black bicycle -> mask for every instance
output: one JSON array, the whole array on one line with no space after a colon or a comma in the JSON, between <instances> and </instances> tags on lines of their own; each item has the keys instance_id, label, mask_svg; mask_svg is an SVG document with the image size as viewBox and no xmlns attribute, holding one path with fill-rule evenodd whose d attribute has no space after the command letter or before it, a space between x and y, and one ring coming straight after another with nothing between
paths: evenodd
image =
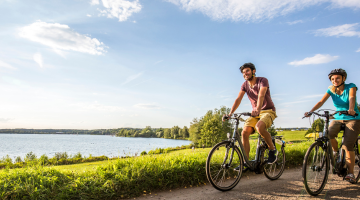
<instances>
[{"instance_id":1,"label":"black bicycle","mask_svg":"<svg viewBox=\"0 0 360 200\"><path fill-rule=\"evenodd\" d=\"M345 162L345 150L342 149L343 139L343 136L338 153L339 157L335 160L330 140L328 137L329 119L338 113L340 114L347 114L347 111L338 111L332 114L330 114L328 110L320 110L325 112L321 114L317 112L309 112L309 115L314 114L325 118L325 129L323 134L318 137L315 141L308 149L305 155L303 163L302 173L304 185L306 190L309 195L315 196L321 193L325 186L328 179L330 168L330 162L331 162L333 174L336 174L340 177L345 177L347 174L347 168ZM354 174L356 177L356 182L360 179L360 159L359 150L358 146L360 137L358 137L357 141L354 148L355 152L355 163ZM342 130L345 130L344 125L342 125Z\"/></svg>"},{"instance_id":2,"label":"black bicycle","mask_svg":"<svg viewBox=\"0 0 360 200\"><path fill-rule=\"evenodd\" d=\"M238 132L239 121L242 121L241 116L251 116L251 113L238 113L233 115L230 119L235 121L235 128L232 137L230 133L227 134L228 139L217 144L211 149L206 162L206 174L209 181L215 188L221 191L227 191L232 189L240 182L243 170L249 170L259 174L263 173L269 180L276 180L281 176L285 168L285 143L282 139L282 136L273 136L272 140L278 151L277 156L277 161L269 165L267 161L269 150L267 145L259 133L259 136L257 142L257 146L255 160L249 161L246 155L242 144L240 135ZM234 169L238 167L238 171Z\"/></svg>"}]
</instances>

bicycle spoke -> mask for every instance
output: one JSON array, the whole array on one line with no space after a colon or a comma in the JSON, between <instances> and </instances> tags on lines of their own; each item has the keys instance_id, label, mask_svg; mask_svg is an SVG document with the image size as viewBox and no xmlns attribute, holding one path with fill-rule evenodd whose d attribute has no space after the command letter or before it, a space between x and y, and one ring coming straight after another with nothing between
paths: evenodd
<instances>
[{"instance_id":1,"label":"bicycle spoke","mask_svg":"<svg viewBox=\"0 0 360 200\"><path fill-rule=\"evenodd\" d=\"M303 170L303 176L305 188L307 192L311 195L318 195L322 191L325 186L328 177L329 167L329 161L327 158L326 149L322 149L321 143L313 143L309 148L306 154L304 159Z\"/></svg>"},{"instance_id":2,"label":"bicycle spoke","mask_svg":"<svg viewBox=\"0 0 360 200\"><path fill-rule=\"evenodd\" d=\"M279 178L282 174L285 168L285 152L284 147L280 147L282 148L278 150L277 161L272 164L265 164L264 167L264 174L267 178L271 180L275 180ZM267 148L266 151L263 153L265 154L263 160L265 161L268 156L268 154L269 150Z\"/></svg>"},{"instance_id":3,"label":"bicycle spoke","mask_svg":"<svg viewBox=\"0 0 360 200\"><path fill-rule=\"evenodd\" d=\"M235 171L234 169L239 166L242 162L242 157L238 148L234 146L232 148L228 147L231 146L229 141L224 141L214 146L214 148L210 152L207 160L206 167L206 172L209 182L217 189L223 191L229 190L233 188L239 181L241 177L242 171ZM235 153L229 153L233 151Z\"/></svg>"}]
</instances>

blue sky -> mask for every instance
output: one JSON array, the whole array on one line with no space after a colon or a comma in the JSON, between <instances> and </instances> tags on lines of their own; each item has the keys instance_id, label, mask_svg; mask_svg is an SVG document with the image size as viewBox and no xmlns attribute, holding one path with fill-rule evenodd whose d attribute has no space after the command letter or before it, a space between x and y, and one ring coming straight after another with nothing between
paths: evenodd
<instances>
[{"instance_id":1,"label":"blue sky","mask_svg":"<svg viewBox=\"0 0 360 200\"><path fill-rule=\"evenodd\" d=\"M244 80L238 69L244 62L253 62L257 69L257 76L268 78L271 92L279 117L274 122L276 127L309 127L309 121L301 119L303 113L311 109L321 98L331 83L326 76L333 68L342 68L348 71L348 83L352 82L359 86L360 62L360 0L259 0L255 1L227 0L128 0L35 0L31 1L11 0L0 0L0 128L66 128L89 129L151 126L156 127L189 126L193 118L202 116L209 110L223 106L231 107ZM237 112L251 111L250 101L245 97ZM334 108L330 98L323 108Z\"/></svg>"}]
</instances>

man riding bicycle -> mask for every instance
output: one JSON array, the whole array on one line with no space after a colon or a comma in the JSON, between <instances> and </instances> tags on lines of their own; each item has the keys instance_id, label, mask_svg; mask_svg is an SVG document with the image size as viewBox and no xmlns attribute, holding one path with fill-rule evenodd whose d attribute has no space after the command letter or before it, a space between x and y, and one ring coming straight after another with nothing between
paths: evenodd
<instances>
[{"instance_id":1,"label":"man riding bicycle","mask_svg":"<svg viewBox=\"0 0 360 200\"><path fill-rule=\"evenodd\" d=\"M360 130L360 115L356 116L355 117L355 113L360 114L358 108L356 97L356 93L357 89L356 85L352 83L344 84L347 77L346 71L340 68L341 69L334 69L329 73L328 77L332 83L325 94L322 98L310 111L310 113L320 108L327 100L331 95L335 108L336 106L336 111L348 111L348 115L341 115L337 114L333 117L336 119L332 121L329 126L329 136L330 140L334 153L334 157L337 158L338 147L338 143L336 138L341 129L341 125L344 124L345 126L343 148L346 153L346 164L348 168L348 173L344 178L351 183L357 183L354 175L355 153L353 148L357 140ZM308 117L310 116L307 111L304 116Z\"/></svg>"},{"instance_id":2,"label":"man riding bicycle","mask_svg":"<svg viewBox=\"0 0 360 200\"><path fill-rule=\"evenodd\" d=\"M276 154L277 152L272 140L270 133L266 130L273 124L273 121L276 117L276 110L273 102L270 95L269 84L267 79L263 77L255 77L256 69L253 63L246 63L239 68L243 76L246 81L242 85L239 94L234 103L229 114L224 116L222 120L228 119L235 111L239 106L242 100L245 93L246 93L251 103L252 107L252 116L247 119L244 125L242 133L242 141L246 155L249 158L250 145L249 140L249 136L257 130L264 139L269 148L269 157L267 162L270 164L274 163L276 160ZM236 167L235 170L239 170Z\"/></svg>"}]
</instances>

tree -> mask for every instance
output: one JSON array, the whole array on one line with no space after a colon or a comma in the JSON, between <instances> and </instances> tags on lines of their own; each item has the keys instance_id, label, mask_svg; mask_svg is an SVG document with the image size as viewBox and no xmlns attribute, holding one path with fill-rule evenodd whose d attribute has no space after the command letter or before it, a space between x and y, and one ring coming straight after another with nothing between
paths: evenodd
<instances>
[{"instance_id":1,"label":"tree","mask_svg":"<svg viewBox=\"0 0 360 200\"><path fill-rule=\"evenodd\" d=\"M195 117L191 123L190 121L190 125L189 132L190 140L195 144L193 145L197 146L199 142L198 142L201 137L200 135L201 129L200 131L201 127L200 129L201 126L199 120L196 118Z\"/></svg>"},{"instance_id":2,"label":"tree","mask_svg":"<svg viewBox=\"0 0 360 200\"><path fill-rule=\"evenodd\" d=\"M164 130L164 138L171 138L171 129L168 128Z\"/></svg>"},{"instance_id":3,"label":"tree","mask_svg":"<svg viewBox=\"0 0 360 200\"><path fill-rule=\"evenodd\" d=\"M164 136L164 130L161 128L159 128L156 132L156 136L159 138L163 138Z\"/></svg>"},{"instance_id":4,"label":"tree","mask_svg":"<svg viewBox=\"0 0 360 200\"><path fill-rule=\"evenodd\" d=\"M271 134L269 135L273 136L277 135L277 130L276 132L275 125L273 124L266 130Z\"/></svg>"},{"instance_id":5,"label":"tree","mask_svg":"<svg viewBox=\"0 0 360 200\"><path fill-rule=\"evenodd\" d=\"M311 129L316 132L323 132L324 128L325 121L323 119L319 118L317 119L316 119L312 125L312 128Z\"/></svg>"},{"instance_id":6,"label":"tree","mask_svg":"<svg viewBox=\"0 0 360 200\"><path fill-rule=\"evenodd\" d=\"M188 126L184 126L182 130L182 136L184 139L189 138L189 131L187 127Z\"/></svg>"},{"instance_id":7,"label":"tree","mask_svg":"<svg viewBox=\"0 0 360 200\"><path fill-rule=\"evenodd\" d=\"M225 108L227 107L223 106L219 109L216 109L207 111L205 115L199 119L195 118L190 124L189 134L190 138L193 142L195 145L201 147L204 143L204 145L209 146L210 144L214 144L226 138L226 133L232 133L232 126L230 122L231 121L228 121L222 122L222 118L224 114L228 114L230 112L230 108ZM209 134L214 134L214 129L218 135L210 140L215 140L210 142ZM213 126L215 127L210 127Z\"/></svg>"},{"instance_id":8,"label":"tree","mask_svg":"<svg viewBox=\"0 0 360 200\"><path fill-rule=\"evenodd\" d=\"M171 128L171 138L175 139L179 137L179 129L181 129L177 126L175 126Z\"/></svg>"},{"instance_id":9,"label":"tree","mask_svg":"<svg viewBox=\"0 0 360 200\"><path fill-rule=\"evenodd\" d=\"M210 147L214 145L222 139L224 139L225 134L223 134L222 130L222 126L220 121L218 121L215 115L213 118L204 123L204 125L201 130L201 143L205 145L206 147Z\"/></svg>"}]
</instances>

